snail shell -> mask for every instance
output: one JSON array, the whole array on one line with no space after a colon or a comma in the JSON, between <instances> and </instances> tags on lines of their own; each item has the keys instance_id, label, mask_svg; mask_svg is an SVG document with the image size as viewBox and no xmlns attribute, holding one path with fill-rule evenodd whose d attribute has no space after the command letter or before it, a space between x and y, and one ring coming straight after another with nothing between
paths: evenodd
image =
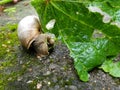
<instances>
[{"instance_id":1,"label":"snail shell","mask_svg":"<svg viewBox=\"0 0 120 90\"><path fill-rule=\"evenodd\" d=\"M49 47L47 46L53 46L55 41L55 35L53 34L47 33L43 34L41 29L39 20L37 16L27 16L21 20L18 25L18 37L21 43L21 45L27 49L29 49L31 46L35 51L38 59L39 58L44 57L49 54Z\"/></svg>"},{"instance_id":2,"label":"snail shell","mask_svg":"<svg viewBox=\"0 0 120 90\"><path fill-rule=\"evenodd\" d=\"M33 15L29 16L24 17L19 23L18 26L18 37L23 47L27 48L28 49L29 49L32 43L35 39L35 38L39 36L42 32L40 29L41 27L40 28L40 23L38 17Z\"/></svg>"}]
</instances>

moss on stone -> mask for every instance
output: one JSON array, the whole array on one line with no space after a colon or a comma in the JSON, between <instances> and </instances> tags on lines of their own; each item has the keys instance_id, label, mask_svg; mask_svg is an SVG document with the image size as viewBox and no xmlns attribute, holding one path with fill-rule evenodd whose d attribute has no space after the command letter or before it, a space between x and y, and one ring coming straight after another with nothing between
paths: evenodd
<instances>
[{"instance_id":1,"label":"moss on stone","mask_svg":"<svg viewBox=\"0 0 120 90\"><path fill-rule=\"evenodd\" d=\"M16 77L17 74L11 70L10 69L16 62L16 57L17 59L16 55L15 46L18 46L19 41L18 43L17 33L16 28L17 30L17 24L7 24L7 25L0 27L0 42L1 40L0 47L0 72L3 72L1 73L0 74L0 78L3 78L1 79L0 80L0 90L3 90L4 87L7 83L8 82L12 80Z\"/></svg>"}]
</instances>

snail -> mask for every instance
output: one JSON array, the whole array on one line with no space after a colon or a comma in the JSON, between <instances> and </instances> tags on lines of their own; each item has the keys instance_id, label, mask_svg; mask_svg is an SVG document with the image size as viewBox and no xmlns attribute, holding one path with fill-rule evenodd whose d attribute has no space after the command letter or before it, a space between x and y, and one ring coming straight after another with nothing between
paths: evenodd
<instances>
[{"instance_id":1,"label":"snail","mask_svg":"<svg viewBox=\"0 0 120 90\"><path fill-rule=\"evenodd\" d=\"M29 47L33 47L34 51L35 50L37 57L37 58L41 58L46 56L49 55L49 46L53 46L55 41L55 39L54 41L55 35L50 33L43 33L41 29L40 22L38 17L33 15L29 15L31 16L27 16L22 19L18 24L18 29L17 27L19 42L20 40L21 45L28 50L31 48Z\"/></svg>"}]
</instances>

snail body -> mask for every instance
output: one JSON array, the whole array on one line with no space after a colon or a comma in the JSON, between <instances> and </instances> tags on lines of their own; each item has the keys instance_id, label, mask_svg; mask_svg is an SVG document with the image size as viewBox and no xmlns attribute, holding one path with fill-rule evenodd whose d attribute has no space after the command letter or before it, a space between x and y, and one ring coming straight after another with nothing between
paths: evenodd
<instances>
[{"instance_id":1,"label":"snail body","mask_svg":"<svg viewBox=\"0 0 120 90\"><path fill-rule=\"evenodd\" d=\"M36 52L38 58L44 57L45 56L49 54L48 49L49 51L48 47L48 43L49 44L53 45L54 43L53 34L43 34L40 26L40 22L37 16L33 16L34 15L30 16L27 16L22 19L19 23L18 26L18 30L17 28L18 32L18 37L20 41L22 46L27 49L28 49L32 46Z\"/></svg>"}]
</instances>

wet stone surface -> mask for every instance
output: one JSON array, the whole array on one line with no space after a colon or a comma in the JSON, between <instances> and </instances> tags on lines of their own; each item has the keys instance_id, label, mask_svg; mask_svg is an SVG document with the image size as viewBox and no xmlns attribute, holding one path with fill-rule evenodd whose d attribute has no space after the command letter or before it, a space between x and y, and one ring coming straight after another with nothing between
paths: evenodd
<instances>
[{"instance_id":1,"label":"wet stone surface","mask_svg":"<svg viewBox=\"0 0 120 90\"><path fill-rule=\"evenodd\" d=\"M15 72L13 75L8 77L7 79L7 83L4 88L4 90L120 90L120 79L118 78L114 78L104 72L103 71L96 68L90 72L90 79L88 82L84 82L80 81L74 68L74 65L73 60L69 55L69 51L65 45L59 41L58 40L55 44L53 51L51 51L50 55L46 57L41 59L41 60L36 58L35 54L32 52L28 52L24 50L23 49L18 43L18 45L14 44L13 51L14 49L14 55L16 56L14 59L15 63L12 67L4 69L4 73L10 74L9 73ZM12 23L16 23L25 16L33 14L36 14L33 8L31 7L30 2L29 0L23 0L13 6L15 6L17 11L12 15L14 16L10 16L5 13L2 13L0 17L0 26L5 26L7 22ZM0 58L0 63L4 60L7 58L2 58L1 60ZM12 5L8 6L6 7L12 7ZM1 69L0 74L2 71Z\"/></svg>"},{"instance_id":2,"label":"wet stone surface","mask_svg":"<svg viewBox=\"0 0 120 90\"><path fill-rule=\"evenodd\" d=\"M120 88L120 87L116 82L118 81L119 83L119 79L115 79L110 76L102 71L97 69L94 69L94 70L90 72L90 81L88 82L81 82L79 79L73 66L73 60L70 56L69 58L69 52L66 46L60 42L57 42L55 46L53 51L48 57L44 58L41 60L37 59L35 56L25 52L21 48L17 48L20 50L17 55L18 57L17 65L14 66L16 66L15 71L17 68L17 71L21 72L22 70L22 74L15 79L14 81L10 82L6 88L6 90L37 90L35 89L42 90L119 90ZM21 52L21 56L20 54Z\"/></svg>"}]
</instances>

